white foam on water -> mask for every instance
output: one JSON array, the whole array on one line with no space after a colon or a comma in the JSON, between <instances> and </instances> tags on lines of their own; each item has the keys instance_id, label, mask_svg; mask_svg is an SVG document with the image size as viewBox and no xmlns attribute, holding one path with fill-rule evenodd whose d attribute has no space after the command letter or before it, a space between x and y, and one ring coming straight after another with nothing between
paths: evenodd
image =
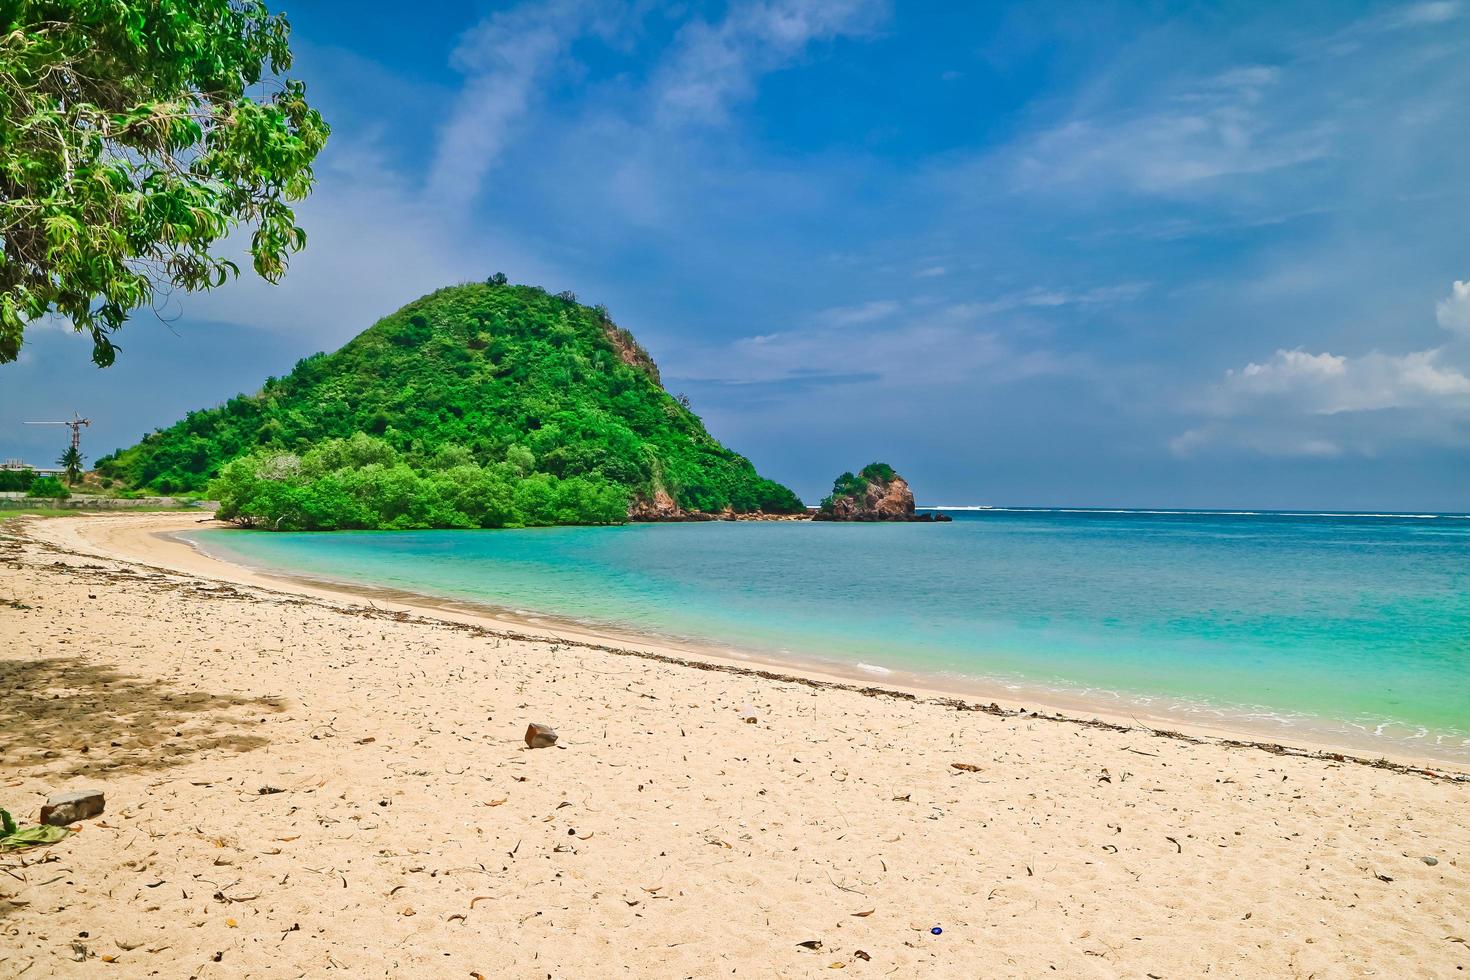
<instances>
[{"instance_id":1,"label":"white foam on water","mask_svg":"<svg viewBox=\"0 0 1470 980\"><path fill-rule=\"evenodd\" d=\"M1202 516L1284 517L1289 518L1357 518L1413 520L1470 519L1470 515L1447 513L1317 512L1228 510L1133 509L1127 508L1006 507L987 505L935 505L917 507L918 510L969 512L1086 514L1119 515Z\"/></svg>"}]
</instances>

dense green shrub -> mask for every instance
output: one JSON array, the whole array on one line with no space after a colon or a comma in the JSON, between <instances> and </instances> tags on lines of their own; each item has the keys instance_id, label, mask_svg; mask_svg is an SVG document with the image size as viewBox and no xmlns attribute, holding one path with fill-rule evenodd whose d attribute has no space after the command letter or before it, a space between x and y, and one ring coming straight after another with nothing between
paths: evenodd
<instances>
[{"instance_id":1,"label":"dense green shrub","mask_svg":"<svg viewBox=\"0 0 1470 980\"><path fill-rule=\"evenodd\" d=\"M0 492L22 492L27 491L35 480L37 476L34 470L29 468L17 470L0 470Z\"/></svg>"},{"instance_id":2,"label":"dense green shrub","mask_svg":"<svg viewBox=\"0 0 1470 980\"><path fill-rule=\"evenodd\" d=\"M487 282L442 289L381 320L336 352L304 358L285 378L267 380L261 391L189 416L96 464L99 475L162 493L201 492L217 475L238 501L255 501L236 513L261 526L492 526L609 522L615 496L626 514L627 501L663 490L688 510L798 512L803 505L789 489L759 476L749 461L718 443L693 413L663 390L649 356L601 311L534 287L508 285L498 276ZM277 460L296 457L301 473L269 478L227 468L231 460ZM380 506L372 494L390 494Z\"/></svg>"},{"instance_id":3,"label":"dense green shrub","mask_svg":"<svg viewBox=\"0 0 1470 980\"><path fill-rule=\"evenodd\" d=\"M27 496L34 498L65 498L70 496L70 491L60 480L53 476L42 476L33 480L27 491Z\"/></svg>"},{"instance_id":4,"label":"dense green shrub","mask_svg":"<svg viewBox=\"0 0 1470 980\"><path fill-rule=\"evenodd\" d=\"M461 452L443 449L437 457L444 466L421 470L406 464L385 440L358 434L349 439L329 439L301 456L264 449L226 464L208 489L220 503L219 517L246 526L282 530L477 528L619 523L627 518L627 489L599 478L579 476L561 478L545 473L524 474L509 460L483 466L461 460Z\"/></svg>"}]
</instances>

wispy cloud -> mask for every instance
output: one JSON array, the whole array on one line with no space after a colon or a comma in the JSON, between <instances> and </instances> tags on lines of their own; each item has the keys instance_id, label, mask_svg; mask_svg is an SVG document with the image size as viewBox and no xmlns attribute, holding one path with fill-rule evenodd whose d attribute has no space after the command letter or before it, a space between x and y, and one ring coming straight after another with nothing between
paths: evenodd
<instances>
[{"instance_id":1,"label":"wispy cloud","mask_svg":"<svg viewBox=\"0 0 1470 980\"><path fill-rule=\"evenodd\" d=\"M1011 293L992 299L956 304L953 309L967 316L981 317L1021 309L1041 309L1067 307L1087 307L1127 302L1143 295L1151 286L1146 282L1128 282L1080 289L1048 288L1038 287Z\"/></svg>"},{"instance_id":2,"label":"wispy cloud","mask_svg":"<svg viewBox=\"0 0 1470 980\"><path fill-rule=\"evenodd\" d=\"M901 308L901 304L893 300L876 300L853 306L835 307L820 311L814 319L821 324L840 327L867 324L890 317Z\"/></svg>"},{"instance_id":3,"label":"wispy cloud","mask_svg":"<svg viewBox=\"0 0 1470 980\"><path fill-rule=\"evenodd\" d=\"M697 19L681 28L674 51L654 83L658 117L665 122L723 122L732 103L752 96L758 76L781 67L802 54L811 43L874 31L887 12L887 3L882 0L747 0L730 4L723 19L713 23Z\"/></svg>"},{"instance_id":4,"label":"wispy cloud","mask_svg":"<svg viewBox=\"0 0 1470 980\"><path fill-rule=\"evenodd\" d=\"M1460 17L1463 5L1457 0L1429 0L1429 2L1411 4L1391 17L1390 22L1397 25L1410 26L1442 24Z\"/></svg>"},{"instance_id":5,"label":"wispy cloud","mask_svg":"<svg viewBox=\"0 0 1470 980\"><path fill-rule=\"evenodd\" d=\"M527 3L492 15L462 35L451 62L467 77L443 128L427 180L427 196L431 201L457 206L474 200L484 178L512 137L514 125L529 111L534 96L575 39L582 35L595 8L589 0L552 0L542 3Z\"/></svg>"},{"instance_id":6,"label":"wispy cloud","mask_svg":"<svg viewBox=\"0 0 1470 980\"><path fill-rule=\"evenodd\" d=\"M729 384L770 384L805 377L814 371L892 388L936 391L953 385L971 385L986 380L1002 384L1042 376L1084 372L1086 360L1037 346L1023 346L987 324L983 314L960 303L931 310L900 310L897 304L881 302L822 312L811 327L745 337L730 344L689 353L678 366L678 374Z\"/></svg>"},{"instance_id":7,"label":"wispy cloud","mask_svg":"<svg viewBox=\"0 0 1470 980\"><path fill-rule=\"evenodd\" d=\"M1173 90L1161 101L1141 110L1122 110L1070 119L1037 134L1019 149L1013 178L1019 188L1031 191L1065 185L1121 189L1148 194L1176 194L1223 177L1259 174L1312 161L1331 153L1332 126L1322 121L1305 126L1270 112L1267 104L1282 75L1280 68L1264 65L1242 65Z\"/></svg>"}]
</instances>

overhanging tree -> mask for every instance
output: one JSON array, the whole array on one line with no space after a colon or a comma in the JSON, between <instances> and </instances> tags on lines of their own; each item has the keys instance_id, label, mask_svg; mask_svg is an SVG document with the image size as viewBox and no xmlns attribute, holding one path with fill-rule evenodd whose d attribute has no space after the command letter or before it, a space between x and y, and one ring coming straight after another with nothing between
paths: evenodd
<instances>
[{"instance_id":1,"label":"overhanging tree","mask_svg":"<svg viewBox=\"0 0 1470 980\"><path fill-rule=\"evenodd\" d=\"M307 196L314 182L312 165L330 130L306 100L304 85L283 75L290 68L289 23L258 0L0 0L0 344L0 364L17 359L27 322L51 314L92 335L94 363L108 367L117 355L111 336L133 310L150 303L158 290L214 288L239 273L238 265L211 249L239 225L250 228L249 252L255 273L274 283L285 273L289 255L306 244L291 204Z\"/></svg>"}]
</instances>

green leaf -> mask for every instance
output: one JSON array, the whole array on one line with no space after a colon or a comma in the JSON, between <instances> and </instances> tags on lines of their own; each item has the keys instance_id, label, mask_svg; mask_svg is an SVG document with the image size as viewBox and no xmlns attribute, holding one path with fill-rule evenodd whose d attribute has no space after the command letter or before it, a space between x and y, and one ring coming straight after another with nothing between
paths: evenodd
<instances>
[{"instance_id":1,"label":"green leaf","mask_svg":"<svg viewBox=\"0 0 1470 980\"><path fill-rule=\"evenodd\" d=\"M70 833L66 828L44 825L31 826L22 828L17 826L10 813L0 808L0 851L54 843L66 837Z\"/></svg>"}]
</instances>

